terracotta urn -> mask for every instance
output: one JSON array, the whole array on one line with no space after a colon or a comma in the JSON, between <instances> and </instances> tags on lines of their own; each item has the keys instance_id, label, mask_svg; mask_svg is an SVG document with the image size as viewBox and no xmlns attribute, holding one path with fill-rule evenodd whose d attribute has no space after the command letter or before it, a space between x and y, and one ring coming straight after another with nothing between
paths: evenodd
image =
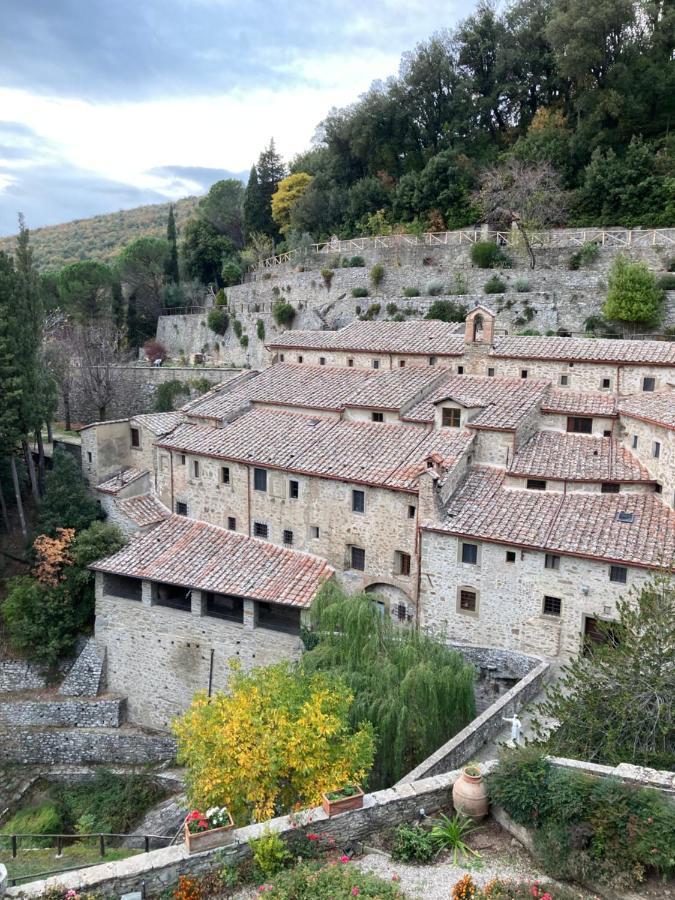
<instances>
[{"instance_id":1,"label":"terracotta urn","mask_svg":"<svg viewBox=\"0 0 675 900\"><path fill-rule=\"evenodd\" d=\"M461 774L453 786L452 795L454 809L475 821L479 821L486 817L489 806L487 792L481 772L477 766L468 766L463 769Z\"/></svg>"}]
</instances>

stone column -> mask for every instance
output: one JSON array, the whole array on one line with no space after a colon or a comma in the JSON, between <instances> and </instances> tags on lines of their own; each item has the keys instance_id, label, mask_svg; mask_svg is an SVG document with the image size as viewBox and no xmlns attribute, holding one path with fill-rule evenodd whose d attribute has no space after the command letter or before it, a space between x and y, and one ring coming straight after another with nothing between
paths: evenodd
<instances>
[{"instance_id":1,"label":"stone column","mask_svg":"<svg viewBox=\"0 0 675 900\"><path fill-rule=\"evenodd\" d=\"M206 599L205 592L194 588L191 592L191 614L196 617L203 617L206 613Z\"/></svg>"},{"instance_id":2,"label":"stone column","mask_svg":"<svg viewBox=\"0 0 675 900\"><path fill-rule=\"evenodd\" d=\"M153 606L153 583L148 580L142 580L142 604L146 606Z\"/></svg>"},{"instance_id":3,"label":"stone column","mask_svg":"<svg viewBox=\"0 0 675 900\"><path fill-rule=\"evenodd\" d=\"M255 604L252 600L244 599L243 618L243 622L244 628L251 630L255 627Z\"/></svg>"}]
</instances>

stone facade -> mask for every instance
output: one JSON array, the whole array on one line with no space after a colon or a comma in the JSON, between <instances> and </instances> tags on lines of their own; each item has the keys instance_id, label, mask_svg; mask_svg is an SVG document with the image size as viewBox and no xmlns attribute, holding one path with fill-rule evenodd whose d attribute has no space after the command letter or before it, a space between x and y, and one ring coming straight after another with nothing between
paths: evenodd
<instances>
[{"instance_id":1,"label":"stone facade","mask_svg":"<svg viewBox=\"0 0 675 900\"><path fill-rule=\"evenodd\" d=\"M12 727L2 733L0 744L0 765L46 765L127 764L142 765L174 759L176 751L175 740L165 735L150 734L123 728L102 729L90 728L63 728L45 729L26 727Z\"/></svg>"},{"instance_id":2,"label":"stone facade","mask_svg":"<svg viewBox=\"0 0 675 900\"><path fill-rule=\"evenodd\" d=\"M116 728L125 721L125 698L102 697L94 700L77 700L73 699L51 700L37 700L5 701L0 704L0 729L10 726L28 726L37 728L64 727L70 728L77 727Z\"/></svg>"},{"instance_id":3,"label":"stone facade","mask_svg":"<svg viewBox=\"0 0 675 900\"><path fill-rule=\"evenodd\" d=\"M59 688L59 694L64 696L91 697L96 697L99 691L105 656L105 649L97 645L96 641L89 639Z\"/></svg>"},{"instance_id":4,"label":"stone facade","mask_svg":"<svg viewBox=\"0 0 675 900\"><path fill-rule=\"evenodd\" d=\"M632 416L622 415L619 433L621 443L635 455L662 487L662 498L665 503L675 509L675 429L651 422L645 422ZM673 403L675 407L675 389L673 395Z\"/></svg>"}]
</instances>

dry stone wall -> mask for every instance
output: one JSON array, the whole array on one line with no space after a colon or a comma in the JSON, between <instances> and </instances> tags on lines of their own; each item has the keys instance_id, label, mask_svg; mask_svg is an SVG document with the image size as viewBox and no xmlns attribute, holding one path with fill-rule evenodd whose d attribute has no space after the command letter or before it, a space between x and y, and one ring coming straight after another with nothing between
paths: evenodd
<instances>
[{"instance_id":1,"label":"dry stone wall","mask_svg":"<svg viewBox=\"0 0 675 900\"><path fill-rule=\"evenodd\" d=\"M98 729L94 728L50 728L12 727L0 732L0 765L34 765L143 764L175 759L176 744L173 738L165 735L150 734L125 728Z\"/></svg>"},{"instance_id":2,"label":"dry stone wall","mask_svg":"<svg viewBox=\"0 0 675 900\"><path fill-rule=\"evenodd\" d=\"M47 684L47 674L43 667L25 660L1 660L0 665L0 694L29 690L36 690L43 689Z\"/></svg>"},{"instance_id":3,"label":"dry stone wall","mask_svg":"<svg viewBox=\"0 0 675 900\"><path fill-rule=\"evenodd\" d=\"M59 700L31 700L3 701L0 705L0 728L11 726L25 726L41 728L48 727L90 727L113 728L118 727L124 720L126 703L124 698L102 697L94 700L63 699Z\"/></svg>"}]
</instances>

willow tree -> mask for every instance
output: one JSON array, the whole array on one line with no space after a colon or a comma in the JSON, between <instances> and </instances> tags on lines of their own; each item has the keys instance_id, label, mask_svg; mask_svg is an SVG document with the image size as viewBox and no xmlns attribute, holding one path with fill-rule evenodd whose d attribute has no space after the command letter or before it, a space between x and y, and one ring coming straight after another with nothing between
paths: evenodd
<instances>
[{"instance_id":1,"label":"willow tree","mask_svg":"<svg viewBox=\"0 0 675 900\"><path fill-rule=\"evenodd\" d=\"M418 630L400 627L379 613L370 595L347 596L332 582L321 589L311 611L312 648L303 655L303 666L308 671L323 671L342 678L349 686L355 698L350 711L352 728L368 721L375 730L377 745L376 757L369 783L371 789L390 786L465 726L475 715L474 683L475 673L459 653L452 651L442 642Z\"/></svg>"}]
</instances>

